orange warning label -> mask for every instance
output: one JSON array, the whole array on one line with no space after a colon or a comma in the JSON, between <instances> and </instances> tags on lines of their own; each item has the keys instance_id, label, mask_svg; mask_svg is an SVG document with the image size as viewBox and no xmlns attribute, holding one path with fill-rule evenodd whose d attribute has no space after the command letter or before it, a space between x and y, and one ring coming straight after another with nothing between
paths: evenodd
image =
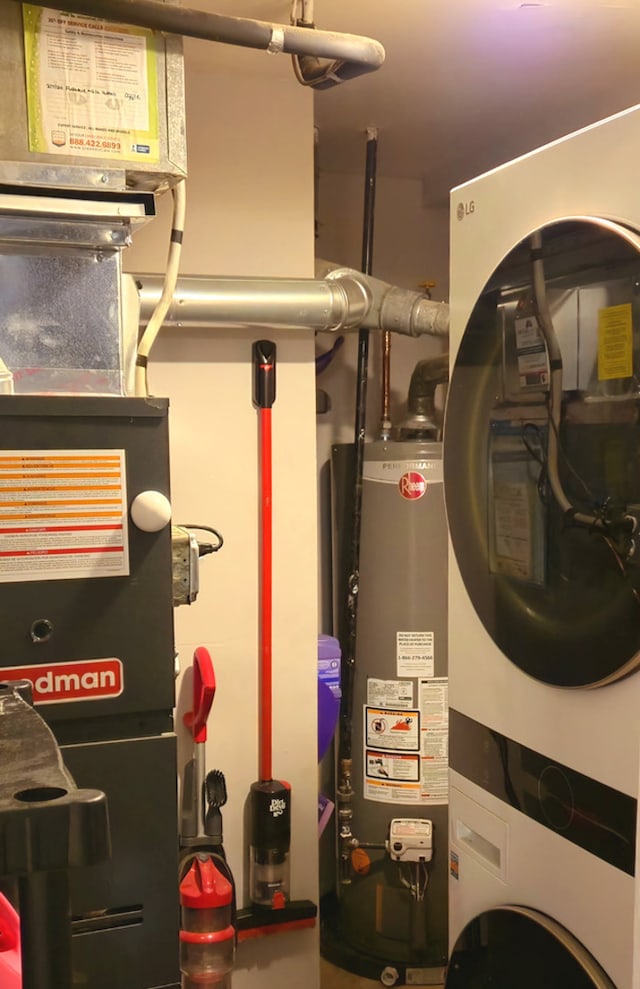
<instances>
[{"instance_id":1,"label":"orange warning label","mask_svg":"<svg viewBox=\"0 0 640 989\"><path fill-rule=\"evenodd\" d=\"M83 450L79 451L9 451L0 457L0 582L127 575L129 571L126 487L124 453L120 450Z\"/></svg>"}]
</instances>

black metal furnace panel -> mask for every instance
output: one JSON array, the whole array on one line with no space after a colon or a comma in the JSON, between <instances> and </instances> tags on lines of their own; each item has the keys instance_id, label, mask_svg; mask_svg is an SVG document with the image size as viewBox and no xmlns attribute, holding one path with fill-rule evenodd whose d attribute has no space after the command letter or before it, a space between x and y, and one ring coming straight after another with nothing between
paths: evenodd
<instances>
[{"instance_id":1,"label":"black metal furnace panel","mask_svg":"<svg viewBox=\"0 0 640 989\"><path fill-rule=\"evenodd\" d=\"M0 582L0 679L3 669L37 665L46 670L51 664L114 657L123 663L123 689L120 696L40 705L37 709L51 724L85 721L87 729L82 738L108 737L115 732L90 728L103 722L154 712L170 712L174 703L174 654L170 526L157 533L140 532L130 520L128 525L130 576ZM156 490L169 497L168 400L152 398L144 399L62 396L1 396L0 401L0 450L125 450L128 505L141 490ZM34 621L46 618L54 629L48 641L33 643L30 632Z\"/></svg>"},{"instance_id":2,"label":"black metal furnace panel","mask_svg":"<svg viewBox=\"0 0 640 989\"><path fill-rule=\"evenodd\" d=\"M73 951L74 985L88 989L154 989L179 983L178 954L179 907L178 896L178 846L176 800L176 742L174 734L158 737L67 746L62 747L63 760L79 787L96 787L107 794L112 844L111 861L72 873Z\"/></svg>"}]
</instances>

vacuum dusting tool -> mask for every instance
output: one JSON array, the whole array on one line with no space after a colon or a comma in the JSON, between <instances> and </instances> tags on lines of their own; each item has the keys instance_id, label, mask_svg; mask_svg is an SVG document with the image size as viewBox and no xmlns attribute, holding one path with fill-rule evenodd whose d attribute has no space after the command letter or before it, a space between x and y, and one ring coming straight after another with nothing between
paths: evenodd
<instances>
[{"instance_id":1,"label":"vacuum dusting tool","mask_svg":"<svg viewBox=\"0 0 640 989\"><path fill-rule=\"evenodd\" d=\"M259 703L260 709L259 764L260 778L250 788L250 865L249 888L252 904L282 910L289 899L289 857L291 810L291 792L289 784L273 779L272 768L272 466L271 411L276 395L276 346L272 341L262 340L253 344L253 401L259 412L260 462L260 682Z\"/></svg>"},{"instance_id":2,"label":"vacuum dusting tool","mask_svg":"<svg viewBox=\"0 0 640 989\"><path fill-rule=\"evenodd\" d=\"M181 989L230 989L235 956L236 933L235 924L235 884L224 853L221 808L227 800L226 785L223 774L218 769L205 774L205 751L207 739L207 723L216 690L215 672L208 649L200 646L195 651L193 661L193 707L184 716L184 722L193 734L194 756L186 767L183 788L181 839L182 850L179 889L181 911L180 944Z\"/></svg>"}]
</instances>

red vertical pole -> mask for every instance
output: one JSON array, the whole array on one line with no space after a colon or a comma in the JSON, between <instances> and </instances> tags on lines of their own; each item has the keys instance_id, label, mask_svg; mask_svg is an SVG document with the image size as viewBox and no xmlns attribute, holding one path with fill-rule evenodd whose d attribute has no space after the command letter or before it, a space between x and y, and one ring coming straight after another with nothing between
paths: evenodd
<instances>
[{"instance_id":1,"label":"red vertical pole","mask_svg":"<svg viewBox=\"0 0 640 989\"><path fill-rule=\"evenodd\" d=\"M261 480L261 608L260 651L261 662L260 677L261 714L260 735L260 780L265 781L272 779L272 453L271 408L260 408L260 458Z\"/></svg>"}]
</instances>

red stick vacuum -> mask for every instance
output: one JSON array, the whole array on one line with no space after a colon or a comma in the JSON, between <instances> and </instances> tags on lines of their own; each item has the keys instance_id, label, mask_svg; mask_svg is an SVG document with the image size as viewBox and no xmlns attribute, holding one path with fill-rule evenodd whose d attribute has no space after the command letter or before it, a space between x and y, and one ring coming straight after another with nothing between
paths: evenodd
<instances>
[{"instance_id":1,"label":"red stick vacuum","mask_svg":"<svg viewBox=\"0 0 640 989\"><path fill-rule=\"evenodd\" d=\"M289 858L291 815L291 792L289 784L273 779L272 768L272 473L271 410L276 396L276 346L272 341L262 340L253 344L253 401L259 412L260 460L260 606L260 693L259 780L252 784L250 791L251 824L249 889L252 903L257 906L279 909L284 908L289 898Z\"/></svg>"}]
</instances>

